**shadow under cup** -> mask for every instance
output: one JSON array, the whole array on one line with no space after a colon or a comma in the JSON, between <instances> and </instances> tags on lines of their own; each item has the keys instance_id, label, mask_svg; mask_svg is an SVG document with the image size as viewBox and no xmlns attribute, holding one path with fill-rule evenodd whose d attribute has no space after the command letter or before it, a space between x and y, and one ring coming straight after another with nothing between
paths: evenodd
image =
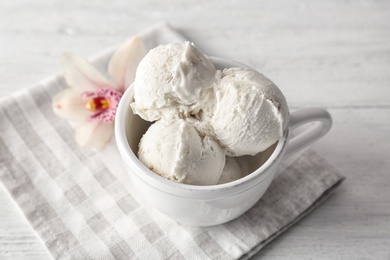
<instances>
[{"instance_id":1,"label":"shadow under cup","mask_svg":"<svg viewBox=\"0 0 390 260\"><path fill-rule=\"evenodd\" d=\"M115 123L115 134L117 145L125 166L134 185L145 202L165 215L180 223L193 226L209 226L224 223L236 218L252 207L262 196L274 178L275 172L285 152L289 134L289 128L285 131L283 137L275 144L265 151L254 156L243 156L238 159L241 164L245 164L248 174L244 177L235 181L223 184L206 186L199 186L173 182L154 173L139 161L137 157L139 141L151 123L143 120L138 115L134 115L130 106L133 101L134 91L131 86L123 96L118 107ZM218 70L229 67L246 67L238 63L217 58L212 58Z\"/></svg>"}]
</instances>

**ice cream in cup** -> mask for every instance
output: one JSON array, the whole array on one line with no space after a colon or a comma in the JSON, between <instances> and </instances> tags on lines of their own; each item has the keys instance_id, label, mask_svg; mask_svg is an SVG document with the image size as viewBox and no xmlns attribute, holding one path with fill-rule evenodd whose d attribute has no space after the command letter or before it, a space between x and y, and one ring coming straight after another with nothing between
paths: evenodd
<instances>
[{"instance_id":1,"label":"ice cream in cup","mask_svg":"<svg viewBox=\"0 0 390 260\"><path fill-rule=\"evenodd\" d=\"M278 173L277 169L283 157L293 154L319 139L329 131L332 123L330 114L325 110L318 108L308 108L289 113L287 103L280 89L270 80L260 73L240 63L220 58L206 56L192 44L187 42L163 45L151 50L139 64L134 83L124 94L118 107L115 123L115 135L119 151L134 186L138 188L143 199L152 207L179 223L195 226L209 226L224 223L236 218L248 210L260 199ZM289 133L298 126L310 122L318 122L292 138Z\"/></svg>"}]
</instances>

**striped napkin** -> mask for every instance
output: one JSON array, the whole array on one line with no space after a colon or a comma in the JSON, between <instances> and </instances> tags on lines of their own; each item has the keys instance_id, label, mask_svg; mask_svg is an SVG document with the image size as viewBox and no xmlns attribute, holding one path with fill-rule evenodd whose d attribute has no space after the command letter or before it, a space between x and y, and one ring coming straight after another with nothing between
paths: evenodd
<instances>
[{"instance_id":1,"label":"striped napkin","mask_svg":"<svg viewBox=\"0 0 390 260\"><path fill-rule=\"evenodd\" d=\"M54 116L51 107L51 98L66 86L62 76L58 75L42 82L33 87L11 95L0 102L0 177L1 181L44 243L51 255L57 259L247 259L326 199L340 183L343 179L334 168L312 151L301 154L293 160L286 160L280 170L284 172L272 185L260 201L249 211L237 219L225 224L207 228L189 227L178 224L135 199L135 192L123 165L113 140L103 151L97 152L82 149L76 145L73 138L74 130L66 121ZM139 34L149 48L165 43L184 40L184 37L173 30L165 23L161 23ZM113 48L93 58L93 64L105 70Z\"/></svg>"}]
</instances>

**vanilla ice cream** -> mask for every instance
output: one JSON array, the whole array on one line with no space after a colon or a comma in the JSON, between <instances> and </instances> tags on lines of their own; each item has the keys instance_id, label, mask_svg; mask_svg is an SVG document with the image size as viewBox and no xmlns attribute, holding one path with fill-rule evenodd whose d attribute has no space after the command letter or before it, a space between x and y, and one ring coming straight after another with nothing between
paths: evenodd
<instances>
[{"instance_id":1,"label":"vanilla ice cream","mask_svg":"<svg viewBox=\"0 0 390 260\"><path fill-rule=\"evenodd\" d=\"M205 102L213 96L213 89L220 79L220 73L217 72L212 62L198 49L191 43L188 42L184 43L174 43L166 45L161 45L150 51L140 63L137 69L134 84L134 96L135 102L131 105L134 112L147 121L154 121L161 118L186 117L198 113Z\"/></svg>"},{"instance_id":2,"label":"vanilla ice cream","mask_svg":"<svg viewBox=\"0 0 390 260\"><path fill-rule=\"evenodd\" d=\"M174 121L170 121L160 120L151 125L140 141L138 155L141 162L156 173L172 181L196 185L210 185L217 184L225 164L225 153L218 143L208 136L201 137L192 125L183 120L179 119Z\"/></svg>"},{"instance_id":3,"label":"vanilla ice cream","mask_svg":"<svg viewBox=\"0 0 390 260\"><path fill-rule=\"evenodd\" d=\"M134 83L134 101L131 105L134 113L153 123L140 141L138 155L139 159L154 172L172 181L198 185L211 185L229 182L243 177L246 173L234 157L259 154L278 141L289 124L289 112L285 98L277 86L263 75L251 69L229 68L222 71L216 70L212 62L190 42L162 45L150 51L139 64Z\"/></svg>"},{"instance_id":4,"label":"vanilla ice cream","mask_svg":"<svg viewBox=\"0 0 390 260\"><path fill-rule=\"evenodd\" d=\"M265 150L281 138L283 131L288 125L289 115L287 103L282 93L276 85L262 74L250 69L231 68L223 70L221 83L216 87L216 101L213 115L210 120L210 125L214 131L215 137L227 151L227 155L231 156L254 155Z\"/></svg>"}]
</instances>

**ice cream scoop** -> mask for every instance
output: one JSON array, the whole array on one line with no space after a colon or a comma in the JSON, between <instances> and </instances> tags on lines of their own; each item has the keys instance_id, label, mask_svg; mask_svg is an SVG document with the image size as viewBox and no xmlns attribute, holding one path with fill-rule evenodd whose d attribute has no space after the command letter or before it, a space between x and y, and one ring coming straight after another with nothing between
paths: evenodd
<instances>
[{"instance_id":1,"label":"ice cream scoop","mask_svg":"<svg viewBox=\"0 0 390 260\"><path fill-rule=\"evenodd\" d=\"M276 85L262 74L252 69L231 68L223 71L221 81L215 89L216 100L213 108L212 116L208 119L216 138L219 142L227 151L227 155L231 156L254 155L265 150L281 138L284 129L288 126L289 118L287 103L283 94Z\"/></svg>"},{"instance_id":2,"label":"ice cream scoop","mask_svg":"<svg viewBox=\"0 0 390 260\"><path fill-rule=\"evenodd\" d=\"M229 68L222 71L216 69L212 61L191 43L186 42L158 46L150 51L139 64L134 83L134 101L131 105L133 112L147 121L155 122L144 135L139 144L139 159L154 172L175 182L200 185L212 185L227 182L241 177L242 173L235 159L229 159L222 178L220 177L225 164L225 155L232 157L247 155L254 155L265 150L280 139L289 122L289 114L286 101L281 91L273 82L255 70L240 68Z\"/></svg>"},{"instance_id":3,"label":"ice cream scoop","mask_svg":"<svg viewBox=\"0 0 390 260\"><path fill-rule=\"evenodd\" d=\"M247 175L238 180L221 185L200 186L191 186L167 180L148 170L136 155L138 151L138 145L142 134L146 132L145 127L151 124L142 120L129 109L130 103L133 102L134 88L129 88L121 99L115 121L115 136L118 148L129 176L134 184L134 188L140 191L133 193L142 195L145 202L163 214L182 224L193 226L210 226L225 223L234 219L241 215L258 202L274 179L276 179L280 169L280 163L286 156L290 156L311 144L326 134L331 127L332 121L329 113L324 110L316 108L303 109L292 113L289 128L285 130L279 141L264 152L255 156L245 156L242 164L241 161L242 157L236 158L242 166L247 166ZM241 65L235 62L220 58L212 58L217 68L227 68ZM309 124L307 130L291 138L291 131L296 127L305 123ZM314 121L318 124L310 124Z\"/></svg>"},{"instance_id":4,"label":"ice cream scoop","mask_svg":"<svg viewBox=\"0 0 390 260\"><path fill-rule=\"evenodd\" d=\"M208 136L201 137L195 128L191 124L181 119L170 121L160 120L151 125L140 141L138 155L140 161L156 173L172 181L196 185L212 185L217 184L225 164L225 152L213 138Z\"/></svg>"},{"instance_id":5,"label":"ice cream scoop","mask_svg":"<svg viewBox=\"0 0 390 260\"><path fill-rule=\"evenodd\" d=\"M134 83L134 97L135 101L131 105L133 111L148 121L154 121L161 118L184 117L190 116L198 113L205 102L213 96L213 89L220 79L220 73L217 72L213 64L193 43L187 42L183 43L174 43L166 45L161 45L150 51L147 54L138 66Z\"/></svg>"}]
</instances>

